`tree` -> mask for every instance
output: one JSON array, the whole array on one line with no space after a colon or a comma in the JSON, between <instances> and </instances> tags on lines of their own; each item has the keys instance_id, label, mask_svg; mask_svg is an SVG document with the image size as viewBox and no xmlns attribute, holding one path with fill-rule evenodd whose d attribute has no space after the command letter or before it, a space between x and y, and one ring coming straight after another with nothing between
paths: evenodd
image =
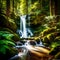
<instances>
[{"instance_id":1,"label":"tree","mask_svg":"<svg viewBox=\"0 0 60 60\"><path fill-rule=\"evenodd\" d=\"M0 2L0 10L2 7L2 0Z\"/></svg>"},{"instance_id":2,"label":"tree","mask_svg":"<svg viewBox=\"0 0 60 60\"><path fill-rule=\"evenodd\" d=\"M27 11L28 7L27 9L28 4L27 6L27 0L20 0L20 14L23 15L27 14Z\"/></svg>"},{"instance_id":3,"label":"tree","mask_svg":"<svg viewBox=\"0 0 60 60\"><path fill-rule=\"evenodd\" d=\"M10 14L10 0L6 0L6 16L8 16L9 18Z\"/></svg>"},{"instance_id":4,"label":"tree","mask_svg":"<svg viewBox=\"0 0 60 60\"><path fill-rule=\"evenodd\" d=\"M60 15L60 2L59 4L60 0L55 0L55 15Z\"/></svg>"},{"instance_id":5,"label":"tree","mask_svg":"<svg viewBox=\"0 0 60 60\"><path fill-rule=\"evenodd\" d=\"M60 0L50 0L50 15L60 15L60 6L59 8L60 4L59 1L60 3Z\"/></svg>"}]
</instances>

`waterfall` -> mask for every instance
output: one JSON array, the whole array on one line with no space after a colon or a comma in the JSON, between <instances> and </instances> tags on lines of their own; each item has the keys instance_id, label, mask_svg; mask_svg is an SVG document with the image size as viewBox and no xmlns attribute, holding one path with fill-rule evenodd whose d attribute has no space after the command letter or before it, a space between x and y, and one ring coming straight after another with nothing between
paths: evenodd
<instances>
[{"instance_id":1,"label":"waterfall","mask_svg":"<svg viewBox=\"0 0 60 60\"><path fill-rule=\"evenodd\" d=\"M21 23L20 26L21 24L20 28L21 26L22 36L23 38L27 38L27 34L26 27L26 15L22 15L24 16L20 16L21 20Z\"/></svg>"},{"instance_id":2,"label":"waterfall","mask_svg":"<svg viewBox=\"0 0 60 60\"><path fill-rule=\"evenodd\" d=\"M33 34L30 29L30 18L28 18L28 22L29 24L28 29L26 25L27 25L26 20L27 15L22 15L24 16L20 16L20 32L19 30L20 34L20 37L23 38L27 38L33 35Z\"/></svg>"}]
</instances>

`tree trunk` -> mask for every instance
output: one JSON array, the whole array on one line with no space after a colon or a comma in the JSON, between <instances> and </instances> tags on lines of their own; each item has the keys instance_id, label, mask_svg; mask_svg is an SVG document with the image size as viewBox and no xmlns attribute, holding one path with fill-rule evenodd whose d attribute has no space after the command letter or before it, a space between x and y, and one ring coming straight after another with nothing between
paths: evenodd
<instances>
[{"instance_id":1,"label":"tree trunk","mask_svg":"<svg viewBox=\"0 0 60 60\"><path fill-rule=\"evenodd\" d=\"M43 9L42 2L42 0L41 1L41 11Z\"/></svg>"},{"instance_id":2,"label":"tree trunk","mask_svg":"<svg viewBox=\"0 0 60 60\"><path fill-rule=\"evenodd\" d=\"M13 1L13 13L14 11L14 0Z\"/></svg>"},{"instance_id":3,"label":"tree trunk","mask_svg":"<svg viewBox=\"0 0 60 60\"><path fill-rule=\"evenodd\" d=\"M55 15L55 5L54 0L50 0L50 16Z\"/></svg>"},{"instance_id":4,"label":"tree trunk","mask_svg":"<svg viewBox=\"0 0 60 60\"><path fill-rule=\"evenodd\" d=\"M55 0L55 15L60 15L60 0Z\"/></svg>"},{"instance_id":5,"label":"tree trunk","mask_svg":"<svg viewBox=\"0 0 60 60\"><path fill-rule=\"evenodd\" d=\"M2 11L2 0L0 2L0 15Z\"/></svg>"},{"instance_id":6,"label":"tree trunk","mask_svg":"<svg viewBox=\"0 0 60 60\"><path fill-rule=\"evenodd\" d=\"M10 0L6 0L6 16L9 17L10 15Z\"/></svg>"},{"instance_id":7,"label":"tree trunk","mask_svg":"<svg viewBox=\"0 0 60 60\"><path fill-rule=\"evenodd\" d=\"M50 15L60 15L60 0L50 0Z\"/></svg>"},{"instance_id":8,"label":"tree trunk","mask_svg":"<svg viewBox=\"0 0 60 60\"><path fill-rule=\"evenodd\" d=\"M0 10L2 7L2 0L0 0Z\"/></svg>"}]
</instances>

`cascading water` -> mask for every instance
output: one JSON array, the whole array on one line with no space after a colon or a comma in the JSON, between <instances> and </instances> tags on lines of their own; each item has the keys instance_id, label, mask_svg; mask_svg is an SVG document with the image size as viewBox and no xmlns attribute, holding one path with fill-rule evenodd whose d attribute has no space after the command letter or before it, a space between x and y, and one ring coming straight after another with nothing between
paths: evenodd
<instances>
[{"instance_id":1,"label":"cascading water","mask_svg":"<svg viewBox=\"0 0 60 60\"><path fill-rule=\"evenodd\" d=\"M21 31L22 36L20 37L27 38L27 34L26 25L26 18L25 20L26 16L25 14L24 16L20 16L21 20L21 24L20 25L21 29L22 33Z\"/></svg>"},{"instance_id":2,"label":"cascading water","mask_svg":"<svg viewBox=\"0 0 60 60\"><path fill-rule=\"evenodd\" d=\"M20 33L20 37L23 38L27 38L33 35L30 29L29 28L31 27L29 27L27 28L26 24L27 26L26 21L26 19L27 15L22 15L24 16L20 16L20 31L19 31ZM28 18L29 23L28 21L29 25L30 26L30 23L29 19L31 18Z\"/></svg>"}]
</instances>

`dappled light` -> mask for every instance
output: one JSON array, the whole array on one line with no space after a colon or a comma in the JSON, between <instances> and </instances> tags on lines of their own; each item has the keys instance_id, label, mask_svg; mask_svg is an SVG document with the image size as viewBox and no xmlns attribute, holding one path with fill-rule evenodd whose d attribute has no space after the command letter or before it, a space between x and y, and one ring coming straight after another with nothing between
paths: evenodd
<instances>
[{"instance_id":1,"label":"dappled light","mask_svg":"<svg viewBox=\"0 0 60 60\"><path fill-rule=\"evenodd\" d=\"M0 59L3 60L59 60L60 58L60 2L59 4L60 0L0 0Z\"/></svg>"}]
</instances>

